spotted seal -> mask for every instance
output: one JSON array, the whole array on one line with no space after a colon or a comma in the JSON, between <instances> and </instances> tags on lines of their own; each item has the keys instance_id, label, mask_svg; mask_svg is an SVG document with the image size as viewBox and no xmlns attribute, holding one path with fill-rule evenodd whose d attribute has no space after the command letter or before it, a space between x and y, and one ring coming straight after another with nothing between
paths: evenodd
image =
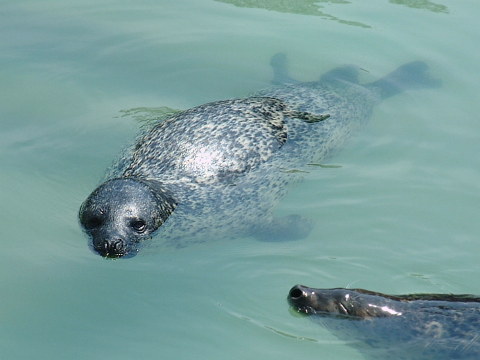
<instances>
[{"instance_id":1,"label":"spotted seal","mask_svg":"<svg viewBox=\"0 0 480 360\"><path fill-rule=\"evenodd\" d=\"M437 360L468 359L480 359L480 297L471 295L435 294L391 295L360 289L319 289L296 285L289 291L288 300L293 309L301 313L309 315L318 320L340 338L347 341L371 359L420 360L433 359Z\"/></svg>"},{"instance_id":2,"label":"spotted seal","mask_svg":"<svg viewBox=\"0 0 480 360\"><path fill-rule=\"evenodd\" d=\"M294 215L279 219L272 216L273 205L285 194L287 185L299 176L292 170L324 158L334 149L341 145L351 132L369 118L374 105L383 99L409 88L434 86L436 82L427 76L425 64L417 62L404 65L383 79L362 86L357 80L357 69L350 67L336 69L324 75L317 81L301 83L290 78L286 68L285 55L279 54L272 58L275 86L248 98L217 101L177 113L157 123L140 135L133 146L127 149L113 167L105 182L92 192L80 207L79 216L81 225L90 238L91 247L102 256L111 257L134 256L154 233L166 243L178 246L215 237L220 238L252 236L265 240L284 238L292 239L306 236L311 227L310 223Z\"/></svg>"}]
</instances>

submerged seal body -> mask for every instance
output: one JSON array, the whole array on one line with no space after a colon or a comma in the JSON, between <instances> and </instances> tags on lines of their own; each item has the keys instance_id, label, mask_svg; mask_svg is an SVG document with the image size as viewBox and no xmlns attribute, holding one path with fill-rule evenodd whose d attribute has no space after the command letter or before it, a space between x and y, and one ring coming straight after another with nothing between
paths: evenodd
<instances>
[{"instance_id":1,"label":"submerged seal body","mask_svg":"<svg viewBox=\"0 0 480 360\"><path fill-rule=\"evenodd\" d=\"M480 297L469 295L437 294L389 295L361 289L319 289L296 285L289 292L288 301L295 310L313 317L321 322L338 337L351 343L370 359L416 360L433 359L437 360L468 359L480 359Z\"/></svg>"},{"instance_id":2,"label":"submerged seal body","mask_svg":"<svg viewBox=\"0 0 480 360\"><path fill-rule=\"evenodd\" d=\"M272 61L277 86L247 98L213 102L183 111L157 123L139 137L117 162L105 182L94 191L81 206L79 214L80 223L91 239L91 247L102 256L117 257L136 254L143 244L155 233L166 242L177 246L214 237L254 236L266 240L279 237L292 238L305 236L309 229L309 223L301 222L294 216L278 219L272 216L272 207L286 193L286 185L298 177L291 170L322 159L341 144L355 128L369 118L374 105L384 98L409 88L434 86L435 82L426 75L426 65L419 62L407 64L380 80L366 85L357 84L355 69L351 67L341 68L326 74L317 81L305 83L295 82L288 77L284 56L276 55Z\"/></svg>"}]
</instances>

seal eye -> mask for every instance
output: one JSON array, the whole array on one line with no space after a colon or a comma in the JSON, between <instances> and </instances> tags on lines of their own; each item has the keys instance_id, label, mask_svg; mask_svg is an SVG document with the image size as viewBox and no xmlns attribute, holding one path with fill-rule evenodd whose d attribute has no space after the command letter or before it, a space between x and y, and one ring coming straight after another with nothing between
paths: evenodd
<instances>
[{"instance_id":1,"label":"seal eye","mask_svg":"<svg viewBox=\"0 0 480 360\"><path fill-rule=\"evenodd\" d=\"M144 220L138 219L137 220L133 220L130 222L130 226L137 232L139 233L143 233L146 229L146 223Z\"/></svg>"}]
</instances>

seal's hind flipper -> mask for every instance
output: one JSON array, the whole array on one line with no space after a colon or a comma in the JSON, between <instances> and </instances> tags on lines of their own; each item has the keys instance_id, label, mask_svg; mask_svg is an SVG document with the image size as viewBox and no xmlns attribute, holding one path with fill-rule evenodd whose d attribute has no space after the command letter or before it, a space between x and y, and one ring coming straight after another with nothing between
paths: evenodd
<instances>
[{"instance_id":1,"label":"seal's hind flipper","mask_svg":"<svg viewBox=\"0 0 480 360\"><path fill-rule=\"evenodd\" d=\"M358 84L358 67L351 65L345 65L331 70L324 74L320 77L320 81L342 81Z\"/></svg>"},{"instance_id":2,"label":"seal's hind flipper","mask_svg":"<svg viewBox=\"0 0 480 360\"><path fill-rule=\"evenodd\" d=\"M441 81L433 78L427 73L428 65L421 61L416 61L414 62L408 63L401 66L381 79L366 85L367 87L379 89L382 97L384 99L410 89L437 88L441 86Z\"/></svg>"},{"instance_id":3,"label":"seal's hind flipper","mask_svg":"<svg viewBox=\"0 0 480 360\"><path fill-rule=\"evenodd\" d=\"M271 57L270 64L273 70L273 77L272 84L276 85L287 84L293 84L300 82L290 77L288 73L287 62L285 53L278 53Z\"/></svg>"}]
</instances>

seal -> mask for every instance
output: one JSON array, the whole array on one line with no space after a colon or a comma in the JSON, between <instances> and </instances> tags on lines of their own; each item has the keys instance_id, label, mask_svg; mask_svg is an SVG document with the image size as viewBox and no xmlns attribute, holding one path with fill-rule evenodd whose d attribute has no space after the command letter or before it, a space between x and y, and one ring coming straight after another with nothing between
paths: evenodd
<instances>
[{"instance_id":1,"label":"seal","mask_svg":"<svg viewBox=\"0 0 480 360\"><path fill-rule=\"evenodd\" d=\"M405 360L413 360L434 359L438 360L457 359L480 359L480 297L472 295L434 294L391 295L360 289L346 289L342 288L326 289L311 288L303 285L296 285L289 292L288 301L294 310L318 320L342 340L346 340L370 359L384 359L389 358Z\"/></svg>"},{"instance_id":2,"label":"seal","mask_svg":"<svg viewBox=\"0 0 480 360\"><path fill-rule=\"evenodd\" d=\"M305 237L311 229L311 223L296 215L279 218L272 216L273 207L286 193L288 184L300 178L297 169L309 163L323 159L343 142L357 127L368 119L374 105L383 99L410 88L429 87L439 85L426 74L427 66L420 62L404 65L386 77L370 84L360 85L357 80L357 68L343 66L324 75L317 81L302 83L295 81L288 75L285 56L277 53L272 59L275 86L248 98L217 101L174 114L143 131L133 145L127 149L113 165L105 180L81 205L79 213L80 224L91 240L90 244L94 251L105 257L134 256L155 235L167 244L180 247L214 238L233 238L241 236L253 236L261 240L295 239Z\"/></svg>"}]
</instances>

